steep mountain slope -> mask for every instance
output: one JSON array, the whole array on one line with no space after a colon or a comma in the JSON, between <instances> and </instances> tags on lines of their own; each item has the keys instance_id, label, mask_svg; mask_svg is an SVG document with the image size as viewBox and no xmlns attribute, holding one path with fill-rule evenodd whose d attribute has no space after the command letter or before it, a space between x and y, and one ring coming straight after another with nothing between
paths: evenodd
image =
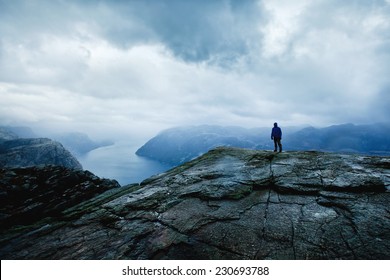
<instances>
[{"instance_id":1,"label":"steep mountain slope","mask_svg":"<svg viewBox=\"0 0 390 280\"><path fill-rule=\"evenodd\" d=\"M8 140L0 143L0 168L27 167L41 165L57 165L75 169L82 169L81 165L73 155L68 151L58 142L45 138L22 138L18 139Z\"/></svg>"},{"instance_id":2,"label":"steep mountain slope","mask_svg":"<svg viewBox=\"0 0 390 280\"><path fill-rule=\"evenodd\" d=\"M32 138L48 138L61 143L63 146L75 156L80 156L84 155L90 151L96 149L100 147L106 146L113 145L113 142L108 140L104 141L95 141L89 138L88 134L77 132L72 132L57 134L47 134L44 136L38 136L33 132L31 128L27 127L0 126L0 143L8 140Z\"/></svg>"},{"instance_id":3,"label":"steep mountain slope","mask_svg":"<svg viewBox=\"0 0 390 280\"><path fill-rule=\"evenodd\" d=\"M390 158L349 155L315 152L288 152L279 154L268 152L225 147L215 149L192 161L144 181L140 184L117 188L113 184L108 190L65 210L60 209L53 214L42 217L20 227L19 221L1 226L0 255L1 259L390 259ZM33 206L35 198L30 196L29 188L40 181L30 180L28 171L12 170L0 174L2 209L14 209L11 197L3 182L12 182ZM75 186L85 186L86 190L98 190L99 183L92 189L88 180L81 184L76 178L72 183L65 183L69 188L59 188L57 194L59 198ZM19 206L16 211L5 212L12 216L24 211L24 206ZM75 197L83 197L83 188L79 187ZM47 192L52 190L52 186L46 183Z\"/></svg>"},{"instance_id":4,"label":"steep mountain slope","mask_svg":"<svg viewBox=\"0 0 390 280\"><path fill-rule=\"evenodd\" d=\"M120 188L120 186L116 181L104 179L100 179L88 171L69 169L59 166L44 166L42 167L35 167L0 170L0 199L1 205L0 227L3 228L15 226L27 226L32 223L41 221L57 215L69 208L93 197L110 189Z\"/></svg>"}]
</instances>

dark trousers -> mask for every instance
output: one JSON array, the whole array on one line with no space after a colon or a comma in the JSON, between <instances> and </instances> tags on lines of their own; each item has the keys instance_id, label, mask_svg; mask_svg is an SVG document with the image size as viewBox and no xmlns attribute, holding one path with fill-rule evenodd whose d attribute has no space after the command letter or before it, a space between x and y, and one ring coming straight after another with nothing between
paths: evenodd
<instances>
[{"instance_id":1,"label":"dark trousers","mask_svg":"<svg viewBox=\"0 0 390 280\"><path fill-rule=\"evenodd\" d=\"M281 138L278 138L274 137L274 146L275 146L274 150L275 152L277 151L277 147L279 147L279 152L282 152L282 149Z\"/></svg>"}]
</instances>

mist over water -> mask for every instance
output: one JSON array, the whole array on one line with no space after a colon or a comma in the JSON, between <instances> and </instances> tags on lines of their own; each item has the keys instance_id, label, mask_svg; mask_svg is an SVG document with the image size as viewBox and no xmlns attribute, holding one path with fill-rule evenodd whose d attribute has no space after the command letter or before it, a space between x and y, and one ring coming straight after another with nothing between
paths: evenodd
<instances>
[{"instance_id":1,"label":"mist over water","mask_svg":"<svg viewBox=\"0 0 390 280\"><path fill-rule=\"evenodd\" d=\"M161 173L171 168L172 166L155 161L142 157L137 156L135 153L140 146L126 142L116 142L114 145L102 147L91 151L84 156L78 158L84 169L90 171L99 177L117 180L122 186L131 183L139 183L150 176Z\"/></svg>"}]
</instances>

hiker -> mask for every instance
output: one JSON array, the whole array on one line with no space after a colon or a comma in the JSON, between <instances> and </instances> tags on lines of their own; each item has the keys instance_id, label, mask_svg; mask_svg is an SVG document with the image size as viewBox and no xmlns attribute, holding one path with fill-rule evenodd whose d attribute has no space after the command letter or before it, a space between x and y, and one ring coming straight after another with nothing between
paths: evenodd
<instances>
[{"instance_id":1,"label":"hiker","mask_svg":"<svg viewBox=\"0 0 390 280\"><path fill-rule=\"evenodd\" d=\"M274 152L277 152L277 147L279 147L279 152L282 152L282 143L281 145L282 132L280 126L279 128L276 122L274 123L274 127L272 128L271 139L274 140Z\"/></svg>"}]
</instances>

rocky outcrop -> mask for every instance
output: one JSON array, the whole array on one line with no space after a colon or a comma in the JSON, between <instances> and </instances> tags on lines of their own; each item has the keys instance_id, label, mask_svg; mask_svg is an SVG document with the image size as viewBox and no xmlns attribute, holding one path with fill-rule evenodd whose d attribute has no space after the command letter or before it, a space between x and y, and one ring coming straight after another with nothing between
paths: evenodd
<instances>
[{"instance_id":1,"label":"rocky outcrop","mask_svg":"<svg viewBox=\"0 0 390 280\"><path fill-rule=\"evenodd\" d=\"M82 167L75 157L58 142L45 138L21 138L5 141L0 143L0 168L5 168L28 167L40 165L57 165L75 169L82 169Z\"/></svg>"},{"instance_id":2,"label":"rocky outcrop","mask_svg":"<svg viewBox=\"0 0 390 280\"><path fill-rule=\"evenodd\" d=\"M136 185L112 189L63 211L23 226L11 225L1 231L0 254L1 259L390 259L390 243L390 157L371 157L313 152L299 152L275 153L234 148L217 148L192 161Z\"/></svg>"},{"instance_id":3,"label":"rocky outcrop","mask_svg":"<svg viewBox=\"0 0 390 280\"><path fill-rule=\"evenodd\" d=\"M1 228L9 228L15 226L27 226L36 222L61 215L63 211L110 189L121 187L116 181L98 178L89 171L81 171L69 169L59 166L46 166L42 167L21 168L13 169L0 169L0 205L1 210L0 223Z\"/></svg>"}]
</instances>

